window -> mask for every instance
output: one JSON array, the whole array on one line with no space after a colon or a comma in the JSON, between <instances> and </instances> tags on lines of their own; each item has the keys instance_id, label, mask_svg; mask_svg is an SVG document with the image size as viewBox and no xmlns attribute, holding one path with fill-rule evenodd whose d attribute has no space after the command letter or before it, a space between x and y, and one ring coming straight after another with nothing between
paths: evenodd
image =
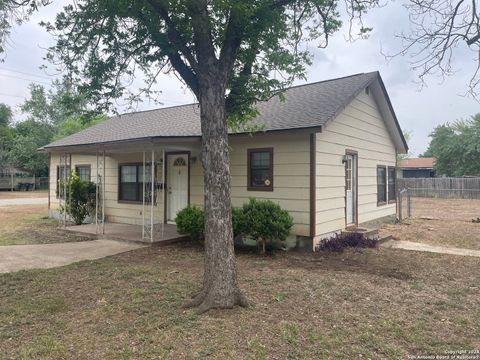
<instances>
[{"instance_id":1,"label":"window","mask_svg":"<svg viewBox=\"0 0 480 360\"><path fill-rule=\"evenodd\" d=\"M352 190L352 159L350 156L347 160L346 165L346 190L348 191Z\"/></svg>"},{"instance_id":2,"label":"window","mask_svg":"<svg viewBox=\"0 0 480 360\"><path fill-rule=\"evenodd\" d=\"M395 167L388 167L388 203L392 203L396 202L396 171Z\"/></svg>"},{"instance_id":3,"label":"window","mask_svg":"<svg viewBox=\"0 0 480 360\"><path fill-rule=\"evenodd\" d=\"M273 191L273 148L265 148L261 149L247 149L247 165L248 170L247 182L248 180L247 188L248 190L267 191Z\"/></svg>"},{"instance_id":4,"label":"window","mask_svg":"<svg viewBox=\"0 0 480 360\"><path fill-rule=\"evenodd\" d=\"M377 204L380 205L386 204L387 200L387 194L386 171L386 167L384 166L378 166L377 169Z\"/></svg>"},{"instance_id":5,"label":"window","mask_svg":"<svg viewBox=\"0 0 480 360\"><path fill-rule=\"evenodd\" d=\"M127 164L119 166L119 189L118 198L120 201L141 202L143 201L143 165L139 164ZM150 166L146 166L145 170L148 174L150 171Z\"/></svg>"},{"instance_id":6,"label":"window","mask_svg":"<svg viewBox=\"0 0 480 360\"><path fill-rule=\"evenodd\" d=\"M91 181L91 169L90 165L78 165L75 167L75 171L76 173L79 177L81 181L87 181L87 182Z\"/></svg>"}]
</instances>

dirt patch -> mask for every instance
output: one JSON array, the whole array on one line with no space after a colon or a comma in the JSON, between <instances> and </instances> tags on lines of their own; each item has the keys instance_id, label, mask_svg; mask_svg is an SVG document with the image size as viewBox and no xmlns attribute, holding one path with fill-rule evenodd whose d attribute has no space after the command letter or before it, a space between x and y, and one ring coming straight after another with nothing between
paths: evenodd
<instances>
[{"instance_id":1,"label":"dirt patch","mask_svg":"<svg viewBox=\"0 0 480 360\"><path fill-rule=\"evenodd\" d=\"M10 206L0 207L0 245L13 245L34 244L53 243L91 240L93 237L70 233L59 228L57 221L48 218L48 210L46 205L31 205L27 206L23 205L21 206Z\"/></svg>"},{"instance_id":2,"label":"dirt patch","mask_svg":"<svg viewBox=\"0 0 480 360\"><path fill-rule=\"evenodd\" d=\"M420 218L425 217L438 219L467 221L471 222L471 220L480 217L480 199L448 199L426 198L412 197L411 201L412 203L412 218Z\"/></svg>"},{"instance_id":3,"label":"dirt patch","mask_svg":"<svg viewBox=\"0 0 480 360\"><path fill-rule=\"evenodd\" d=\"M0 275L0 357L11 358L167 359L297 359L340 358L403 359L410 355L443 354L448 350L474 349L480 336L480 264L478 260L445 255L416 253L386 249L371 249L360 252L348 251L342 254L304 255L292 253L261 257L253 254L238 254L237 259L240 286L254 303L250 309L237 308L227 311L213 311L201 316L180 307L200 287L203 268L203 251L198 247L186 244L147 248L92 262L85 262L55 269Z\"/></svg>"},{"instance_id":4,"label":"dirt patch","mask_svg":"<svg viewBox=\"0 0 480 360\"><path fill-rule=\"evenodd\" d=\"M480 250L480 224L465 221L451 220L431 220L414 219L405 221L403 224L385 225L380 229L380 235L392 235L393 239L423 243L433 245L446 246L470 249L476 250Z\"/></svg>"},{"instance_id":5,"label":"dirt patch","mask_svg":"<svg viewBox=\"0 0 480 360\"><path fill-rule=\"evenodd\" d=\"M48 198L48 191L42 191L44 190L40 191L12 191L14 192L8 191L0 191L0 199L6 199L27 198Z\"/></svg>"}]
</instances>

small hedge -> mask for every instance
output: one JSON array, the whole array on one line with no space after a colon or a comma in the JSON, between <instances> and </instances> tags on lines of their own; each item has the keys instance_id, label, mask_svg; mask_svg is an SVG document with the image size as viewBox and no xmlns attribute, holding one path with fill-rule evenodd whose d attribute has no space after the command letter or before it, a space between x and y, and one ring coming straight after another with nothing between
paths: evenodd
<instances>
[{"instance_id":1,"label":"small hedge","mask_svg":"<svg viewBox=\"0 0 480 360\"><path fill-rule=\"evenodd\" d=\"M243 205L242 210L242 218L243 234L250 237L256 241L259 251L263 254L265 253L267 244L273 249L273 242L277 240L282 241L286 240L293 225L293 219L287 211L283 209L277 204L269 200L258 200L254 198L250 198L249 202Z\"/></svg>"},{"instance_id":2,"label":"small hedge","mask_svg":"<svg viewBox=\"0 0 480 360\"><path fill-rule=\"evenodd\" d=\"M183 209L180 211L178 213L175 220L177 227L177 231L181 234L188 234L193 240L197 241L203 239L204 235L204 213L202 209L196 206L192 206Z\"/></svg>"},{"instance_id":3,"label":"small hedge","mask_svg":"<svg viewBox=\"0 0 480 360\"><path fill-rule=\"evenodd\" d=\"M70 178L65 182L66 190L66 205L61 209L68 214L76 225L81 225L86 218L94 214L96 205L96 187L94 183L89 181L82 181L76 173L72 171Z\"/></svg>"},{"instance_id":4,"label":"small hedge","mask_svg":"<svg viewBox=\"0 0 480 360\"><path fill-rule=\"evenodd\" d=\"M241 235L247 236L256 241L259 249L264 254L267 246L274 247L273 241L284 241L289 234L293 223L293 219L286 210L284 210L278 205L268 200L259 200L252 198L240 208L232 208L232 224L234 237ZM204 213L202 209L195 206L182 209L177 215L175 220L179 234L187 234L194 240L202 240L204 237Z\"/></svg>"},{"instance_id":5,"label":"small hedge","mask_svg":"<svg viewBox=\"0 0 480 360\"><path fill-rule=\"evenodd\" d=\"M321 251L338 252L343 252L347 248L353 248L357 249L362 248L373 248L377 247L378 243L377 241L372 239L366 238L363 234L359 233L350 233L348 234L337 234L331 237L324 240L319 244L317 246L315 250L317 252Z\"/></svg>"}]
</instances>

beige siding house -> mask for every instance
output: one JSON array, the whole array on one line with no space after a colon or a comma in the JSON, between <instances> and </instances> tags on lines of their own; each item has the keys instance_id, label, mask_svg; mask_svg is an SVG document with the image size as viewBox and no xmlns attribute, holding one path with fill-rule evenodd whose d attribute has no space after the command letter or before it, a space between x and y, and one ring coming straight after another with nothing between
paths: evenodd
<instances>
[{"instance_id":1,"label":"beige siding house","mask_svg":"<svg viewBox=\"0 0 480 360\"><path fill-rule=\"evenodd\" d=\"M396 214L395 175L396 154L407 152L407 146L379 73L374 72L294 87L286 90L284 103L277 98L258 105L259 116L253 121L264 126L265 130L254 134L234 133L230 134L232 206L240 206L251 197L272 200L290 212L294 220L291 239L295 242L318 242L321 238L349 227ZM193 104L112 117L103 123L43 147L50 157L50 184L49 207L51 217L57 216L62 199L57 188L58 180L69 170L75 170L81 178L95 182L101 191L102 219L107 223L120 223L155 227L159 224L172 224L178 211L189 205L203 206L203 173L200 149L201 140L198 105Z\"/></svg>"}]
</instances>

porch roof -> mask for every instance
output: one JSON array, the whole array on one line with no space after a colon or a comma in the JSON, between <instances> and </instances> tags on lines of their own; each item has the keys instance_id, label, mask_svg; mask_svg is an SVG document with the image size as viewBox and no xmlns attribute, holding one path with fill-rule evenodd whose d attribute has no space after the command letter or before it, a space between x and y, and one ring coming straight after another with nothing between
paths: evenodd
<instances>
[{"instance_id":1,"label":"porch roof","mask_svg":"<svg viewBox=\"0 0 480 360\"><path fill-rule=\"evenodd\" d=\"M284 92L285 102L276 96L265 102L259 102L256 107L260 114L253 120L253 124L262 125L266 131L293 130L316 128L320 128L335 117L364 89L376 81L383 84L378 72L356 74L336 79L292 87ZM45 151L60 150L61 148L149 140L162 140L197 139L201 138L200 111L198 104L189 104L166 108L125 114L112 117L101 123L47 145L39 150ZM406 146L397 121L386 92L383 87L384 96L387 100L389 116L392 120L393 126L401 139L397 143L399 148ZM242 130L230 134L242 134Z\"/></svg>"}]
</instances>

